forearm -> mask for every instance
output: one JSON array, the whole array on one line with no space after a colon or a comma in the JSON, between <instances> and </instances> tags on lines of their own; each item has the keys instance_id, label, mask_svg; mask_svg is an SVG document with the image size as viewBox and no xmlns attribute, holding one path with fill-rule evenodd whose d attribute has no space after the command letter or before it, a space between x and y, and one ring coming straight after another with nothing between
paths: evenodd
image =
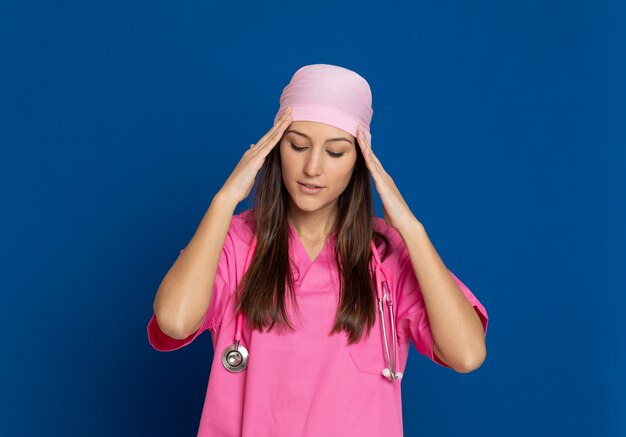
<instances>
[{"instance_id":1,"label":"forearm","mask_svg":"<svg viewBox=\"0 0 626 437\"><path fill-rule=\"evenodd\" d=\"M215 196L192 238L163 279L156 295L153 306L156 317L160 327L168 335L174 338L186 338L198 329L210 302L213 291L213 286L219 260L237 203L226 194L220 191Z\"/></svg>"},{"instance_id":2,"label":"forearm","mask_svg":"<svg viewBox=\"0 0 626 437\"><path fill-rule=\"evenodd\" d=\"M434 340L441 353L440 358L455 370L463 372L470 371L480 366L486 355L484 332L481 322L473 307L459 288L456 282L441 259L430 241L424 227L418 220L413 220L406 228L398 230L401 235L408 250L411 262L423 296Z\"/></svg>"}]
</instances>

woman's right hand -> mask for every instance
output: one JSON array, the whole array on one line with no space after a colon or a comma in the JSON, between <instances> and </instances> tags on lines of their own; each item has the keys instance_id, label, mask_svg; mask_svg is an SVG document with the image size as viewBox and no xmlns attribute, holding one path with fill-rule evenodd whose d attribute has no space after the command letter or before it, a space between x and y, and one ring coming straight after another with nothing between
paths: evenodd
<instances>
[{"instance_id":1,"label":"woman's right hand","mask_svg":"<svg viewBox=\"0 0 626 437\"><path fill-rule=\"evenodd\" d=\"M229 196L238 203L244 200L249 194L253 185L257 174L263 165L265 159L270 152L277 144L284 132L291 122L291 108L287 108L271 129L255 144L251 144L249 149L245 153L235 168L222 187L221 191L228 193Z\"/></svg>"}]
</instances>

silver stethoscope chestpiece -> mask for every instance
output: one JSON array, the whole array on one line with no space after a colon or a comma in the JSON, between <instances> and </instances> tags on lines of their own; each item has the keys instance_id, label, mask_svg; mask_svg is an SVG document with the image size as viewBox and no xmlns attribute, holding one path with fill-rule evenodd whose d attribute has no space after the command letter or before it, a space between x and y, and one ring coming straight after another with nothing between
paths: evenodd
<instances>
[{"instance_id":1,"label":"silver stethoscope chestpiece","mask_svg":"<svg viewBox=\"0 0 626 437\"><path fill-rule=\"evenodd\" d=\"M246 369L248 361L249 354L246 348L237 341L235 344L231 345L224 350L222 354L222 363L225 368L230 372L237 373L242 371Z\"/></svg>"}]
</instances>

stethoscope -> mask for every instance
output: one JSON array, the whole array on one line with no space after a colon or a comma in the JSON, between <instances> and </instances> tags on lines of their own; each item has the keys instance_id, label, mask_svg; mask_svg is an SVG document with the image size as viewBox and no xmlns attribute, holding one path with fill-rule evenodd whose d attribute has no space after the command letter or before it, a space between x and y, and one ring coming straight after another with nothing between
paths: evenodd
<instances>
[{"instance_id":1,"label":"stethoscope","mask_svg":"<svg viewBox=\"0 0 626 437\"><path fill-rule=\"evenodd\" d=\"M388 285L389 282L383 268L375 246L371 241L372 252L376 263L375 268L376 283L378 300L378 308L381 319L382 334L388 366L382 370L382 375L386 377L390 381L402 379L403 373L396 371L397 361L397 339L395 327L395 319L393 309L392 294ZM249 351L240 343L243 321L243 315L238 311L236 319L235 342L224 350L222 354L222 364L229 372L236 373L240 372L246 369L249 357ZM388 304L392 329L393 343L393 363L390 357L384 313L384 304ZM244 273L249 266L251 254L253 253L256 246L256 236L254 236L246 257Z\"/></svg>"}]
</instances>

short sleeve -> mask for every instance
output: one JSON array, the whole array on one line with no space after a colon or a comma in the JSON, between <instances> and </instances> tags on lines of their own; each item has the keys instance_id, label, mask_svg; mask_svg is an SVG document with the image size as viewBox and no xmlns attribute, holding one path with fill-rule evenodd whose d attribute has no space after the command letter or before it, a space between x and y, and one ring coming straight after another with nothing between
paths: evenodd
<instances>
[{"instance_id":1,"label":"short sleeve","mask_svg":"<svg viewBox=\"0 0 626 437\"><path fill-rule=\"evenodd\" d=\"M402 245L398 259L398 269L396 275L396 286L398 303L397 307L398 333L400 340L406 342L409 337L419 352L441 366L450 367L438 358L434 352L434 341L422 293L412 265L406 245ZM482 323L485 336L487 331L488 316L484 307L464 283L459 279L448 269L449 273L456 282L462 292L475 309Z\"/></svg>"},{"instance_id":2,"label":"short sleeve","mask_svg":"<svg viewBox=\"0 0 626 437\"><path fill-rule=\"evenodd\" d=\"M231 295L231 284L235 284L235 257L233 240L230 230L226 237L224 245L218 263L212 297L199 329L188 337L182 340L174 339L163 332L160 328L154 313L148 324L147 329L149 342L153 348L159 351L171 351L179 349L194 341L201 334L207 330L217 332L222 322L226 306ZM185 250L183 249L179 252L179 256Z\"/></svg>"}]
</instances>

